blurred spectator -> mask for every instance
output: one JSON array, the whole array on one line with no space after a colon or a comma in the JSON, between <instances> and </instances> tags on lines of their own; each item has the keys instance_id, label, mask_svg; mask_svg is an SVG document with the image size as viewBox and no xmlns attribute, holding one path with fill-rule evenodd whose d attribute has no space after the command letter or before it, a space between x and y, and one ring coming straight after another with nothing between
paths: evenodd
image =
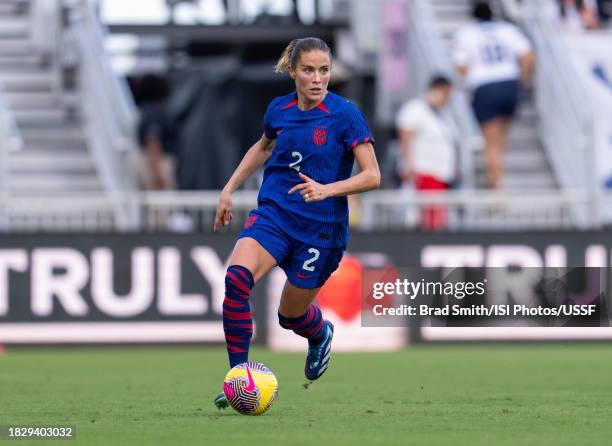
<instances>
[{"instance_id":1,"label":"blurred spectator","mask_svg":"<svg viewBox=\"0 0 612 446\"><path fill-rule=\"evenodd\" d=\"M476 2L473 11L475 22L460 29L454 37L454 59L458 73L463 77L472 94L472 105L484 137L488 177L492 188L500 189L502 176L503 155L506 147L510 122L518 104L520 84L527 85L531 77L533 65L533 54L529 41L517 27L510 23L494 21L491 9L487 2Z\"/></svg>"},{"instance_id":2,"label":"blurred spectator","mask_svg":"<svg viewBox=\"0 0 612 446\"><path fill-rule=\"evenodd\" d=\"M601 23L606 24L608 23L612 14L612 0L597 0L598 11Z\"/></svg>"},{"instance_id":3,"label":"blurred spectator","mask_svg":"<svg viewBox=\"0 0 612 446\"><path fill-rule=\"evenodd\" d=\"M263 3L265 8L255 19L255 24L273 24L271 25L278 24L278 22L298 24L302 23L298 10L298 0L291 0L292 8L288 21L279 16L270 12L272 0L269 0ZM226 16L226 23L232 23L231 8L228 0L223 0L223 6ZM240 1L236 5L238 10L244 9ZM175 1L182 1L180 0L172 0ZM315 2L319 0L315 0Z\"/></svg>"},{"instance_id":4,"label":"blurred spectator","mask_svg":"<svg viewBox=\"0 0 612 446\"><path fill-rule=\"evenodd\" d=\"M573 30L595 29L599 27L599 16L597 0L557 0L558 4L558 12L561 23L568 29Z\"/></svg>"},{"instance_id":5,"label":"blurred spectator","mask_svg":"<svg viewBox=\"0 0 612 446\"><path fill-rule=\"evenodd\" d=\"M396 118L396 124L400 138L401 150L400 164L399 169L403 187L413 182L416 189L420 191L443 191L448 190L456 175L456 157L453 134L441 115L442 111L450 101L452 90L451 80L444 76L435 76L430 82L429 88L424 97L411 100L401 107ZM446 227L447 215L447 209L442 206L426 206L421 211L421 228L428 230L438 230Z\"/></svg>"},{"instance_id":6,"label":"blurred spectator","mask_svg":"<svg viewBox=\"0 0 612 446\"><path fill-rule=\"evenodd\" d=\"M138 128L138 139L142 150L138 162L137 168L139 179L143 188L151 190L161 190L174 189L176 182L175 178L176 164L175 154L176 138L176 131L167 111L167 103L170 93L169 83L163 78L155 75L145 75L138 84L138 90L140 102L140 120Z\"/></svg>"}]
</instances>

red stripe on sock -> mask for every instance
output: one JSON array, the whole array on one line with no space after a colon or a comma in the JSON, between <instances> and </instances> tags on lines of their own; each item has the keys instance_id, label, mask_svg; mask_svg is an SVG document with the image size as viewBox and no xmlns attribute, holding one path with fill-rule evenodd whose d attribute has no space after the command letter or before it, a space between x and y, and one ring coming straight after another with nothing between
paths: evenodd
<instances>
[{"instance_id":1,"label":"red stripe on sock","mask_svg":"<svg viewBox=\"0 0 612 446\"><path fill-rule=\"evenodd\" d=\"M310 305L308 312L308 314L303 324L309 324L315 316L316 312L315 312L313 307L311 306Z\"/></svg>"},{"instance_id":2,"label":"red stripe on sock","mask_svg":"<svg viewBox=\"0 0 612 446\"><path fill-rule=\"evenodd\" d=\"M243 320L252 319L252 315L250 311L243 313L233 312L228 310L224 310L223 312L223 316L229 318L227 319L236 320Z\"/></svg>"},{"instance_id":3,"label":"red stripe on sock","mask_svg":"<svg viewBox=\"0 0 612 446\"><path fill-rule=\"evenodd\" d=\"M247 283L251 282L252 279L249 277L247 275L242 269L236 269L235 271L242 276Z\"/></svg>"},{"instance_id":4,"label":"red stripe on sock","mask_svg":"<svg viewBox=\"0 0 612 446\"><path fill-rule=\"evenodd\" d=\"M247 351L245 350L235 346L231 345L228 344L227 347L228 351L232 352L233 353L244 353Z\"/></svg>"},{"instance_id":5,"label":"red stripe on sock","mask_svg":"<svg viewBox=\"0 0 612 446\"><path fill-rule=\"evenodd\" d=\"M231 284L235 286L241 290L241 291L247 295L246 297L248 298L248 294L250 294L250 289L234 275L230 272L228 270L227 275L231 280Z\"/></svg>"},{"instance_id":6,"label":"red stripe on sock","mask_svg":"<svg viewBox=\"0 0 612 446\"><path fill-rule=\"evenodd\" d=\"M226 341L226 342L241 343L248 342L248 338L243 338L239 336L231 335L227 334L225 335Z\"/></svg>"},{"instance_id":7,"label":"red stripe on sock","mask_svg":"<svg viewBox=\"0 0 612 446\"><path fill-rule=\"evenodd\" d=\"M245 306L244 302L233 300L231 297L225 296L225 299L223 305L226 306L233 308L242 308Z\"/></svg>"},{"instance_id":8,"label":"red stripe on sock","mask_svg":"<svg viewBox=\"0 0 612 446\"><path fill-rule=\"evenodd\" d=\"M318 331L322 330L324 324L322 319L321 322L318 324L314 326L309 328L308 332L311 334L313 334L317 332Z\"/></svg>"}]
</instances>

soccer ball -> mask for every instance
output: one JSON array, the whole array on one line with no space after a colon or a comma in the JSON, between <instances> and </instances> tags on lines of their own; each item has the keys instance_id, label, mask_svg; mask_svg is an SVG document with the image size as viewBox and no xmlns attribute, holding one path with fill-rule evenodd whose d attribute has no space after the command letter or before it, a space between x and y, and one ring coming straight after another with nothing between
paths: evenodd
<instances>
[{"instance_id":1,"label":"soccer ball","mask_svg":"<svg viewBox=\"0 0 612 446\"><path fill-rule=\"evenodd\" d=\"M278 391L278 383L276 378L272 371L263 364L255 362L247 362L236 365L228 372L224 380L223 389L225 395L231 407L238 412L245 415L260 415L266 412L273 404L277 397Z\"/></svg>"}]
</instances>

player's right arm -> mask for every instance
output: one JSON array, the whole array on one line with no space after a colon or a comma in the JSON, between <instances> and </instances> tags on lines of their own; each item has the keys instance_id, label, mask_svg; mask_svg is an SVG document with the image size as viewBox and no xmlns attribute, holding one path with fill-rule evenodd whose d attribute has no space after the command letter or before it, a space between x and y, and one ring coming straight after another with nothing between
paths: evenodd
<instances>
[{"instance_id":1,"label":"player's right arm","mask_svg":"<svg viewBox=\"0 0 612 446\"><path fill-rule=\"evenodd\" d=\"M221 193L214 223L213 230L216 231L222 226L226 226L231 222L232 216L232 203L231 194L235 191L257 170L264 165L271 155L276 143L276 139L270 139L264 134L259 141L252 145L245 155Z\"/></svg>"},{"instance_id":2,"label":"player's right arm","mask_svg":"<svg viewBox=\"0 0 612 446\"><path fill-rule=\"evenodd\" d=\"M523 86L528 86L533 74L535 57L533 52L531 50L519 56L520 70L520 81Z\"/></svg>"},{"instance_id":3,"label":"player's right arm","mask_svg":"<svg viewBox=\"0 0 612 446\"><path fill-rule=\"evenodd\" d=\"M400 139L400 163L399 173L403 181L407 182L414 179L414 175L412 159L412 145L417 132L413 129L409 128L400 128L398 132Z\"/></svg>"},{"instance_id":4,"label":"player's right arm","mask_svg":"<svg viewBox=\"0 0 612 446\"><path fill-rule=\"evenodd\" d=\"M452 47L453 52L452 56L456 71L460 78L464 79L467 75L469 70L469 61L470 57L469 44L467 36L467 31L464 29L459 29L453 38Z\"/></svg>"},{"instance_id":5,"label":"player's right arm","mask_svg":"<svg viewBox=\"0 0 612 446\"><path fill-rule=\"evenodd\" d=\"M501 29L501 36L506 46L515 54L519 64L520 72L520 81L523 86L527 87L532 77L534 67L535 57L531 43L519 28L512 24L505 24Z\"/></svg>"},{"instance_id":6,"label":"player's right arm","mask_svg":"<svg viewBox=\"0 0 612 446\"><path fill-rule=\"evenodd\" d=\"M403 182L406 182L414 179L413 162L413 148L414 140L417 134L419 126L419 115L416 104L413 100L400 108L396 118L396 126L400 141L400 155L398 172Z\"/></svg>"},{"instance_id":7,"label":"player's right arm","mask_svg":"<svg viewBox=\"0 0 612 446\"><path fill-rule=\"evenodd\" d=\"M160 138L156 135L150 135L146 137L144 147L149 170L152 177L152 185L154 189L159 190L165 189L168 186L162 172L163 152L163 147Z\"/></svg>"}]
</instances>

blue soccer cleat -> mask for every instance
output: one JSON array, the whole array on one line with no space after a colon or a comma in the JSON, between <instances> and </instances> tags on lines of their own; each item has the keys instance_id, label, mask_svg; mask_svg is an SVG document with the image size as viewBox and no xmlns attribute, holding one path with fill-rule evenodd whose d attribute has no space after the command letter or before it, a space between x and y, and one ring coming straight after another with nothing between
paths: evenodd
<instances>
[{"instance_id":1,"label":"blue soccer cleat","mask_svg":"<svg viewBox=\"0 0 612 446\"><path fill-rule=\"evenodd\" d=\"M328 321L324 321L325 338L321 342L315 345L311 345L309 341L309 347L305 365L305 375L307 379L313 381L321 377L328 367L331 354L331 344L333 337L334 327L332 323Z\"/></svg>"},{"instance_id":2,"label":"blue soccer cleat","mask_svg":"<svg viewBox=\"0 0 612 446\"><path fill-rule=\"evenodd\" d=\"M214 398L213 401L216 407L220 410L229 407L229 403L226 396L224 392L222 392Z\"/></svg>"}]
</instances>

